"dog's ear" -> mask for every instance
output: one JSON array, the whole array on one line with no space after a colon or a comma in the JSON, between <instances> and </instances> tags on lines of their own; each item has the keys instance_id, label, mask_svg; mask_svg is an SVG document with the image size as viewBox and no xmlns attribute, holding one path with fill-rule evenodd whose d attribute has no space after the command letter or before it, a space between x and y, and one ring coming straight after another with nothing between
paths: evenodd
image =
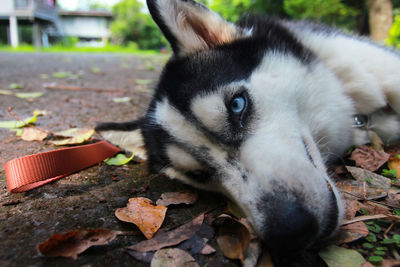
<instances>
[{"instance_id":1,"label":"dog's ear","mask_svg":"<svg viewBox=\"0 0 400 267\"><path fill-rule=\"evenodd\" d=\"M142 134L141 127L142 120L141 119L134 121L119 123L110 122L98 124L95 128L96 131L108 141L126 151L132 152L141 159L146 160L147 158L145 145Z\"/></svg>"},{"instance_id":2,"label":"dog's ear","mask_svg":"<svg viewBox=\"0 0 400 267\"><path fill-rule=\"evenodd\" d=\"M153 18L171 45L173 50L176 55L186 55L198 51L208 49L220 44L228 43L238 38L242 35L242 31L234 25L226 21L220 16L201 4L191 0L147 0L147 4L150 12Z\"/></svg>"}]
</instances>

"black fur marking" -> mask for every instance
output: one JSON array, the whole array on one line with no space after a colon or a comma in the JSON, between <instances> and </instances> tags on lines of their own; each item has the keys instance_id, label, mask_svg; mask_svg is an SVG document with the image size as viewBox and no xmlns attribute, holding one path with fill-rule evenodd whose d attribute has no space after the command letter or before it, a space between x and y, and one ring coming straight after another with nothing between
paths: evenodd
<instances>
[{"instance_id":1,"label":"black fur marking","mask_svg":"<svg viewBox=\"0 0 400 267\"><path fill-rule=\"evenodd\" d=\"M175 54L179 54L180 50L179 44L178 40L174 35L169 29L169 28L165 23L164 19L163 19L158 6L157 4L157 0L147 0L147 5L151 15L153 19L163 33L166 38L169 42ZM203 5L192 0L180 0L181 2L185 2L186 4L190 4L199 8L200 8L208 10L208 8Z\"/></svg>"},{"instance_id":2,"label":"black fur marking","mask_svg":"<svg viewBox=\"0 0 400 267\"><path fill-rule=\"evenodd\" d=\"M95 129L97 132L108 131L113 131L111 130L118 131L133 131L138 129L141 128L141 123L142 125L143 121L142 119L138 119L138 120L126 122L119 123L111 122L101 123L97 125L96 125Z\"/></svg>"},{"instance_id":3,"label":"black fur marking","mask_svg":"<svg viewBox=\"0 0 400 267\"><path fill-rule=\"evenodd\" d=\"M178 42L174 35L171 32L166 24L165 24L163 19L160 13L159 7L157 5L157 0L147 0L147 5L151 15L158 26L163 33L166 38L169 42L172 48L175 53L179 53L179 47Z\"/></svg>"},{"instance_id":4,"label":"black fur marking","mask_svg":"<svg viewBox=\"0 0 400 267\"><path fill-rule=\"evenodd\" d=\"M200 184L203 184L208 183L212 181L212 178L216 172L215 170L206 170L208 171L202 170L197 170L195 171L189 171L185 173L186 176L196 182Z\"/></svg>"},{"instance_id":5,"label":"black fur marking","mask_svg":"<svg viewBox=\"0 0 400 267\"><path fill-rule=\"evenodd\" d=\"M304 64L308 64L312 62L316 58L314 54L309 50L303 46L297 38L283 25L282 21L278 19L273 17L249 15L244 17L238 24L241 27L251 29L253 30L253 38L257 39L257 40L268 44L268 49L275 50L284 54L290 54L301 60Z\"/></svg>"}]
</instances>

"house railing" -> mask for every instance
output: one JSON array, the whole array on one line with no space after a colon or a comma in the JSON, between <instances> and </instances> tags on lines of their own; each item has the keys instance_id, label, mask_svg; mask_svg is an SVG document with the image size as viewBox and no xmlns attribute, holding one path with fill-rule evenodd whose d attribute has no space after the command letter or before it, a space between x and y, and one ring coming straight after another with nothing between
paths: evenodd
<instances>
[{"instance_id":1,"label":"house railing","mask_svg":"<svg viewBox=\"0 0 400 267\"><path fill-rule=\"evenodd\" d=\"M57 13L56 8L54 2L54 0L14 0L15 11L19 14L29 14L29 16L34 17L35 17L46 20L55 21L57 18Z\"/></svg>"}]
</instances>

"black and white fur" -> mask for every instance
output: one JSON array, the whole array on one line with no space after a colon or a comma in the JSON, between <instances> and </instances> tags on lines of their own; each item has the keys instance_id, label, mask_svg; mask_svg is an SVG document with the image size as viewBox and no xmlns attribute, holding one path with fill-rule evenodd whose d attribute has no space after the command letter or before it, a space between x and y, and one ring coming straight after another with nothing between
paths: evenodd
<instances>
[{"instance_id":1,"label":"black and white fur","mask_svg":"<svg viewBox=\"0 0 400 267\"><path fill-rule=\"evenodd\" d=\"M236 26L228 22L204 6L191 0L147 0L148 7L155 21L171 44L174 54L164 68L149 108L143 117L134 122L101 124L96 128L107 140L129 151L140 150L142 157L147 159L151 171L162 173L197 187L221 192L237 203L245 213L259 235L272 250L289 249L299 251L317 244L331 236L340 225L343 209L339 194L326 172L325 162L341 155L350 145L369 142L370 130L374 131L386 140L394 140L399 132L400 92L400 56L394 52L364 39L353 37L327 27L305 22L291 22L265 17L248 17ZM368 125L362 129L353 127L354 114L369 115ZM238 97L244 105L240 113L236 113ZM389 113L382 110L388 106L392 109Z\"/></svg>"}]
</instances>

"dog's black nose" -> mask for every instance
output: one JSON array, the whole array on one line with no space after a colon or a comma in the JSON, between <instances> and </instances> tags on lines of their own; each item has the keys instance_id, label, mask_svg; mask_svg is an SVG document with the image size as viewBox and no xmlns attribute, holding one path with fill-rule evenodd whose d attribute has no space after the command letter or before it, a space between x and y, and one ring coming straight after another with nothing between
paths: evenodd
<instances>
[{"instance_id":1,"label":"dog's black nose","mask_svg":"<svg viewBox=\"0 0 400 267\"><path fill-rule=\"evenodd\" d=\"M267 212L268 220L268 229L266 229L265 238L264 240L267 246L272 250L278 253L281 251L300 251L306 249L315 239L318 232L318 224L316 218L308 211L297 202L290 201L286 202L281 200L274 210L268 209L269 215Z\"/></svg>"}]
</instances>

